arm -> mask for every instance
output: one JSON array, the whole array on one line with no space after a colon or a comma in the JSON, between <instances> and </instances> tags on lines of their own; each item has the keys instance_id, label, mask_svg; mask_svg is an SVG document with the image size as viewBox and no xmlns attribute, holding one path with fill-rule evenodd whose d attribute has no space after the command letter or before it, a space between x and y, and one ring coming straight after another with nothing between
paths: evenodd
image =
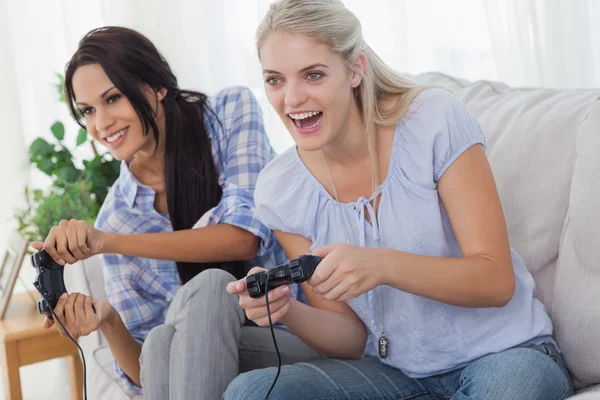
<instances>
[{"instance_id":1,"label":"arm","mask_svg":"<svg viewBox=\"0 0 600 400\"><path fill-rule=\"evenodd\" d=\"M140 371L141 369L139 361L142 347L133 337L121 319L119 314L113 308L113 312L106 321L100 328L107 341L111 351L117 363L130 380L137 386L141 386L140 379Z\"/></svg>"},{"instance_id":2,"label":"arm","mask_svg":"<svg viewBox=\"0 0 600 400\"><path fill-rule=\"evenodd\" d=\"M306 305L295 300L291 302L289 312L280 320L299 337L308 344L319 351L331 357L344 358L358 358L362 356L366 345L367 335L366 327L350 307L345 303L325 300L321 295L314 293L311 286L303 282L302 286L310 306ZM290 259L294 259L303 254L310 253L310 241L303 237L288 233L276 232L276 236Z\"/></svg>"},{"instance_id":3,"label":"arm","mask_svg":"<svg viewBox=\"0 0 600 400\"><path fill-rule=\"evenodd\" d=\"M190 262L217 262L255 259L259 247L268 251L274 243L274 234L255 216L253 195L259 172L275 156L264 130L260 108L249 88L232 88L219 97L216 111L222 115L223 130L217 122L209 127L213 142L219 143L218 157L223 169L223 196L218 205L208 213L208 227L169 232L128 235L99 232L83 221L63 221L51 230L43 245L52 258L62 264L67 263L71 264L99 253L111 253L156 259Z\"/></svg>"},{"instance_id":4,"label":"arm","mask_svg":"<svg viewBox=\"0 0 600 400\"><path fill-rule=\"evenodd\" d=\"M140 390L131 383L140 386L140 368L139 359L141 347L151 329L164 322L165 311L168 306L168 299L174 295L179 285L177 274L159 273L161 261L110 254L103 256L106 294L113 310L106 322L101 327L102 332L106 337L116 362L114 366L116 373L129 388L135 391Z\"/></svg>"},{"instance_id":5,"label":"arm","mask_svg":"<svg viewBox=\"0 0 600 400\"><path fill-rule=\"evenodd\" d=\"M331 300L342 301L357 296L383 284L414 294L445 303L463 307L502 307L512 298L515 288L515 279L503 213L489 164L481 146L476 144L464 152L448 169L439 181L438 190L447 212L463 256L455 258L416 255L389 249L360 248L346 245L325 246L315 250L315 254L325 258L309 282L316 292Z\"/></svg>"},{"instance_id":6,"label":"arm","mask_svg":"<svg viewBox=\"0 0 600 400\"><path fill-rule=\"evenodd\" d=\"M141 346L133 337L122 321L118 312L108 303L104 301L95 300L88 296L79 293L63 294L58 301L54 311L73 339L77 340L82 336L86 336L99 329L104 335L112 353L121 369L135 385L140 386L140 367L139 360L141 352ZM54 323L53 319L46 318L44 322L44 328L49 329ZM55 324L61 336L66 336L59 324Z\"/></svg>"},{"instance_id":7,"label":"arm","mask_svg":"<svg viewBox=\"0 0 600 400\"><path fill-rule=\"evenodd\" d=\"M105 245L101 253L123 254L138 257L185 262L213 262L247 260L253 259L256 255L259 240L255 235L248 231L229 224L217 224L206 227L172 232L124 235L103 232Z\"/></svg>"},{"instance_id":8,"label":"arm","mask_svg":"<svg viewBox=\"0 0 600 400\"><path fill-rule=\"evenodd\" d=\"M221 201L208 215L209 227L174 232L124 236L112 235L107 242L107 253L114 253L151 258L191 262L206 262L250 260L256 257L259 241L268 242L272 241L272 233L255 217L253 195L259 173L274 156L264 129L260 107L249 88L230 88L218 95L215 111L219 114L222 124L215 123L211 127L214 141L219 143L218 157L223 169L223 195Z\"/></svg>"},{"instance_id":9,"label":"arm","mask_svg":"<svg viewBox=\"0 0 600 400\"><path fill-rule=\"evenodd\" d=\"M446 209L454 232L462 253L461 258L430 257L387 250L380 250L377 260L385 270L384 283L402 290L446 303L464 307L501 307L508 303L514 294L515 280L504 216L491 169L481 145L475 145L464 152L447 170L439 180L438 189L440 197Z\"/></svg>"}]
</instances>

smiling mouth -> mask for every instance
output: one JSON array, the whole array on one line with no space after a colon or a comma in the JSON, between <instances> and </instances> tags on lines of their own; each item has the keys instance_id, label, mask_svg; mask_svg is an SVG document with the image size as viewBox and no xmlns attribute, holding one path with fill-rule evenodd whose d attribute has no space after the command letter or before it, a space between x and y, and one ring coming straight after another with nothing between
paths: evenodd
<instances>
[{"instance_id":1,"label":"smiling mouth","mask_svg":"<svg viewBox=\"0 0 600 400\"><path fill-rule=\"evenodd\" d=\"M104 140L108 142L108 143L112 143L119 139L120 138L128 131L128 127L124 128L110 136L104 138Z\"/></svg>"},{"instance_id":2,"label":"smiling mouth","mask_svg":"<svg viewBox=\"0 0 600 400\"><path fill-rule=\"evenodd\" d=\"M323 113L319 111L310 111L312 112L296 113L291 113L287 115L293 122L297 127L304 129L309 129L315 127L320 123L322 119Z\"/></svg>"}]
</instances>

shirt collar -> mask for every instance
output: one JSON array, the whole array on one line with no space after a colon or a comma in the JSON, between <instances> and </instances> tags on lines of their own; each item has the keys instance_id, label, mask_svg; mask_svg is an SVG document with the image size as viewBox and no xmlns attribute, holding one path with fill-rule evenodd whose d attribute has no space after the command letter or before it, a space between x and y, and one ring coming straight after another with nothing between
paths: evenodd
<instances>
[{"instance_id":1,"label":"shirt collar","mask_svg":"<svg viewBox=\"0 0 600 400\"><path fill-rule=\"evenodd\" d=\"M132 174L129 167L129 161L122 161L120 168L120 188L123 196L128 206L132 208L137 205L139 207L144 210L154 208L155 191L151 188L140 183Z\"/></svg>"}]
</instances>

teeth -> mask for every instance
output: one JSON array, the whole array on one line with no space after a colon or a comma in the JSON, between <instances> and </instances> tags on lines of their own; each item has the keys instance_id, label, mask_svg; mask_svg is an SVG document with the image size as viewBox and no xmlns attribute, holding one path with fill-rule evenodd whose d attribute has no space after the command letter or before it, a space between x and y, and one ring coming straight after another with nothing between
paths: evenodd
<instances>
[{"instance_id":1,"label":"teeth","mask_svg":"<svg viewBox=\"0 0 600 400\"><path fill-rule=\"evenodd\" d=\"M106 138L107 142L111 143L116 141L117 140L126 132L127 128L125 128Z\"/></svg>"},{"instance_id":2,"label":"teeth","mask_svg":"<svg viewBox=\"0 0 600 400\"><path fill-rule=\"evenodd\" d=\"M292 119L297 120L301 120L318 114L321 112L315 111L311 112L302 113L294 114L288 114Z\"/></svg>"},{"instance_id":3,"label":"teeth","mask_svg":"<svg viewBox=\"0 0 600 400\"><path fill-rule=\"evenodd\" d=\"M320 117L315 123L310 126L303 128L305 129L309 129L318 125L321 121L322 117ZM294 122L297 127L302 127L300 121L302 119L294 119Z\"/></svg>"}]
</instances>

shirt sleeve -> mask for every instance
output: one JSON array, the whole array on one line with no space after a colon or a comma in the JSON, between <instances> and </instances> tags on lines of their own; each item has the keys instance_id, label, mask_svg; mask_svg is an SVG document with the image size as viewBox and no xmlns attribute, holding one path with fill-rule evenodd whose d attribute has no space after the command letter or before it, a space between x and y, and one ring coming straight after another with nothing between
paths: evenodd
<instances>
[{"instance_id":1,"label":"shirt sleeve","mask_svg":"<svg viewBox=\"0 0 600 400\"><path fill-rule=\"evenodd\" d=\"M448 168L469 148L478 143L486 147L486 141L479 123L456 96L444 89L435 88L425 90L413 101L405 118L399 125L399 139L395 145L402 174L415 184L430 189L436 188L439 180Z\"/></svg>"},{"instance_id":2,"label":"shirt sleeve","mask_svg":"<svg viewBox=\"0 0 600 400\"><path fill-rule=\"evenodd\" d=\"M221 134L225 136L220 142L225 144L221 151L220 157L223 168L223 177L222 181L223 193L221 201L210 213L208 220L209 225L225 223L247 230L259 238L261 243L258 255L262 255L272 250L276 243L274 235L257 217L254 206L254 193L257 179L261 170L274 158L274 152L266 135L262 118L262 113L255 97L248 88L238 87L226 89L225 94L216 106L224 109Z\"/></svg>"},{"instance_id":3,"label":"shirt sleeve","mask_svg":"<svg viewBox=\"0 0 600 400\"><path fill-rule=\"evenodd\" d=\"M433 144L433 181L437 183L445 171L469 148L476 144L482 144L485 149L486 144L485 137L479 123L460 100L450 93L446 93L442 108L440 112L444 114L444 123L447 129L440 129L435 137Z\"/></svg>"}]
</instances>

